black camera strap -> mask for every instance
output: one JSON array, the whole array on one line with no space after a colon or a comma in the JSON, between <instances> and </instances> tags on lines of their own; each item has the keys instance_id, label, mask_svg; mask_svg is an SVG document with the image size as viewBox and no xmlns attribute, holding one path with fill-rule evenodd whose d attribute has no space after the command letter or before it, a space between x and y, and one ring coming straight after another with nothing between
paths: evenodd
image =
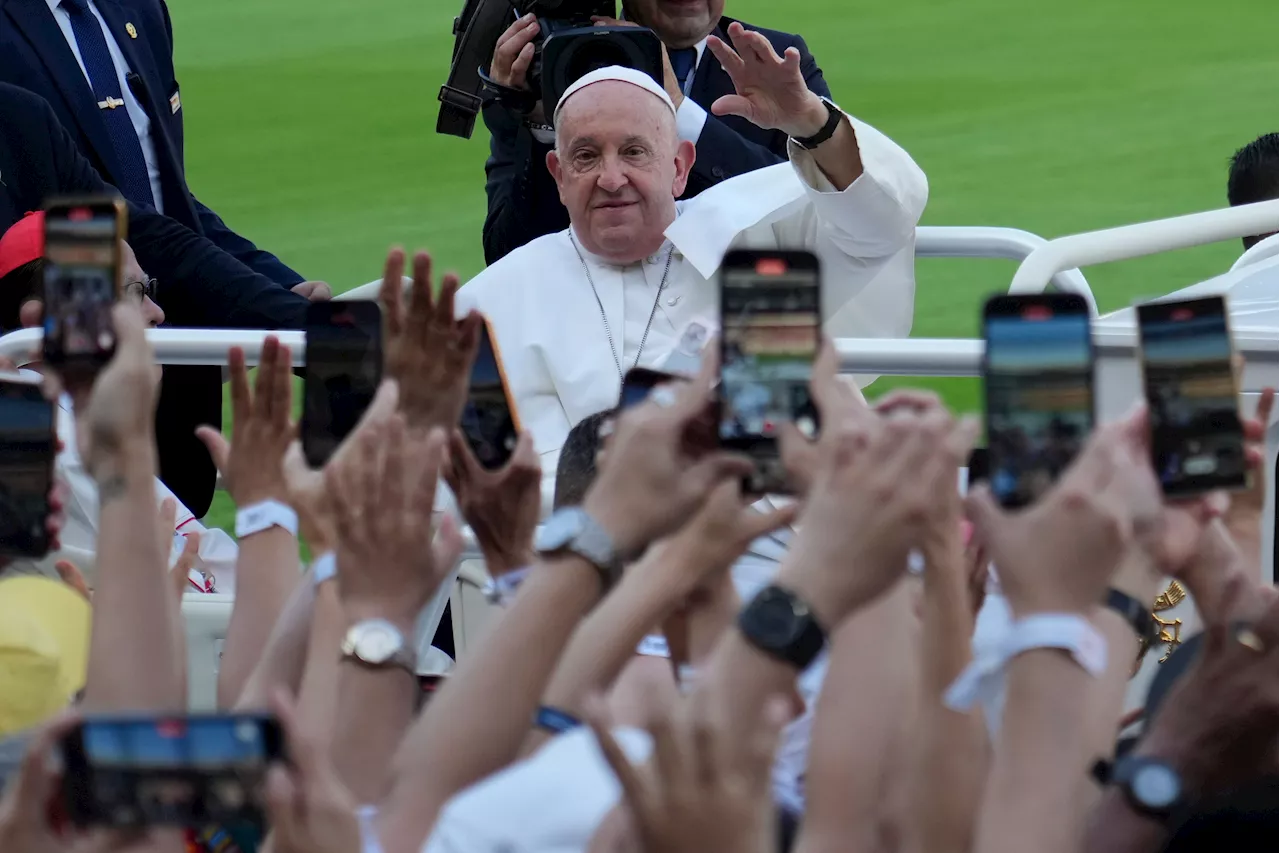
<instances>
[{"instance_id":1,"label":"black camera strap","mask_svg":"<svg viewBox=\"0 0 1280 853\"><path fill-rule=\"evenodd\" d=\"M449 75L438 96L441 105L436 126L437 133L470 138L474 130L475 119L482 106L480 69L487 66L495 49L497 38L505 30L504 21L511 16L512 8L508 0L465 0L462 12L454 21L455 49Z\"/></svg>"}]
</instances>

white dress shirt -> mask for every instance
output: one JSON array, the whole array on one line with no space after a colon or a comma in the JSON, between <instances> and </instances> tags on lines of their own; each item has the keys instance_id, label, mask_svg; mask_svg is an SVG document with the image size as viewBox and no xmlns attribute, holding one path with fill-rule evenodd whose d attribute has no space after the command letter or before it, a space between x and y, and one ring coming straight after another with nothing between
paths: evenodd
<instances>
[{"instance_id":1,"label":"white dress shirt","mask_svg":"<svg viewBox=\"0 0 1280 853\"><path fill-rule=\"evenodd\" d=\"M117 42L93 1L89 0L88 6L103 32L110 55L115 68L126 109L133 125L142 150L155 207L159 211L163 213L160 177L157 155L151 136L150 119L128 85L127 78L130 69ZM69 12L61 7L61 0L45 0L81 70L92 91L92 85L73 32Z\"/></svg>"}]
</instances>

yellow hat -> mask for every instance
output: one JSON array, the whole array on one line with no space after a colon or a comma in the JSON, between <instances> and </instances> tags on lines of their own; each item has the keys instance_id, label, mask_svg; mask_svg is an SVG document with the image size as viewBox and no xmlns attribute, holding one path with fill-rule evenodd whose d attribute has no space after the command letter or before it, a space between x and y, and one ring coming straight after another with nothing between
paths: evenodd
<instances>
[{"instance_id":1,"label":"yellow hat","mask_svg":"<svg viewBox=\"0 0 1280 853\"><path fill-rule=\"evenodd\" d=\"M86 677L91 621L91 606L79 593L61 582L38 576L21 576L0 581L0 737L37 724L66 707L83 685Z\"/></svg>"}]
</instances>

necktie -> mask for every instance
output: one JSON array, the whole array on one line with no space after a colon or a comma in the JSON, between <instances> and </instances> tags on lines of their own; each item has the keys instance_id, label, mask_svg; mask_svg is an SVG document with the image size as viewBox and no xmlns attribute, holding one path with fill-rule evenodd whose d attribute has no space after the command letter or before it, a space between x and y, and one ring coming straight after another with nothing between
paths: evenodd
<instances>
[{"instance_id":1,"label":"necktie","mask_svg":"<svg viewBox=\"0 0 1280 853\"><path fill-rule=\"evenodd\" d=\"M681 49L668 49L668 54L673 71L682 89L684 88L686 80L696 64L697 54L696 48L685 48Z\"/></svg>"},{"instance_id":2,"label":"necktie","mask_svg":"<svg viewBox=\"0 0 1280 853\"><path fill-rule=\"evenodd\" d=\"M102 29L86 0L61 0L61 5L69 15L73 34L90 81L94 97L107 129L119 166L119 173L112 176L117 187L130 202L154 206L145 158L132 121L125 106L119 78Z\"/></svg>"}]
</instances>

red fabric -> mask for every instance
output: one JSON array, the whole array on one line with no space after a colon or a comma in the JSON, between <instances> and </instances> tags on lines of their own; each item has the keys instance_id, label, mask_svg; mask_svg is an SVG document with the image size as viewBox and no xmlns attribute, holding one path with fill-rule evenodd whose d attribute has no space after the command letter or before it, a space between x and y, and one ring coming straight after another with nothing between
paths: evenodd
<instances>
[{"instance_id":1,"label":"red fabric","mask_svg":"<svg viewBox=\"0 0 1280 853\"><path fill-rule=\"evenodd\" d=\"M28 263L44 255L44 216L43 211L28 212L24 218L13 224L0 238L0 277Z\"/></svg>"}]
</instances>

